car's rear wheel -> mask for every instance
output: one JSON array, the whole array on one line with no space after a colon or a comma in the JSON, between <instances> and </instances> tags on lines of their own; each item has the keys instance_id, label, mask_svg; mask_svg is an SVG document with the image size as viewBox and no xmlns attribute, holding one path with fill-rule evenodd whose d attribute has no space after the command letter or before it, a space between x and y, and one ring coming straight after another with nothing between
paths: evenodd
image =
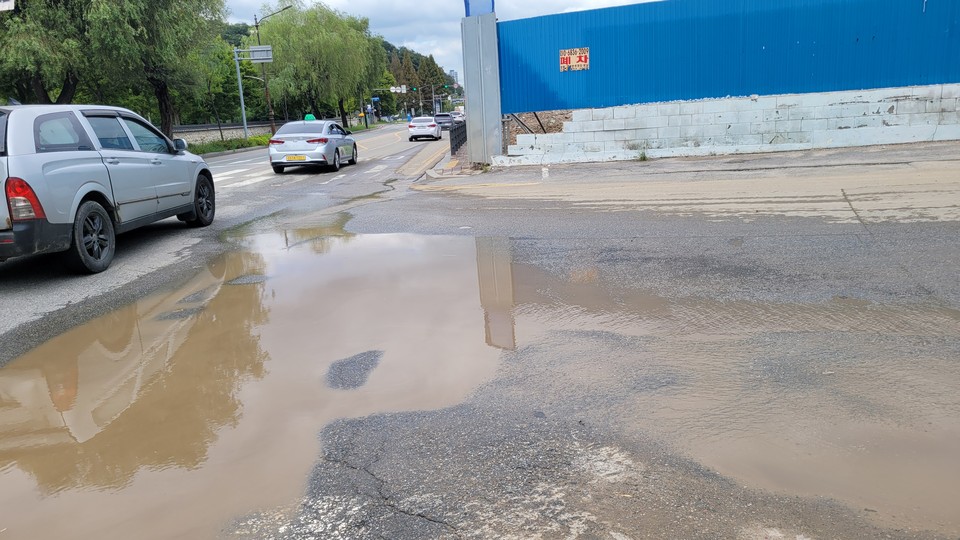
<instances>
[{"instance_id":1,"label":"car's rear wheel","mask_svg":"<svg viewBox=\"0 0 960 540\"><path fill-rule=\"evenodd\" d=\"M115 230L109 214L100 204L94 201L86 201L79 206L73 227L71 247L67 253L67 263L73 270L83 273L98 273L107 269L114 258L116 246Z\"/></svg>"},{"instance_id":2,"label":"car's rear wheel","mask_svg":"<svg viewBox=\"0 0 960 540\"><path fill-rule=\"evenodd\" d=\"M409 141L412 142L413 142L415 138L411 136L410 138L409 136Z\"/></svg>"},{"instance_id":3,"label":"car's rear wheel","mask_svg":"<svg viewBox=\"0 0 960 540\"><path fill-rule=\"evenodd\" d=\"M341 164L339 150L337 149L334 154L332 162L330 166L331 170L335 172L340 170Z\"/></svg>"},{"instance_id":4,"label":"car's rear wheel","mask_svg":"<svg viewBox=\"0 0 960 540\"><path fill-rule=\"evenodd\" d=\"M195 191L194 216L186 221L188 225L194 227L205 227L209 225L214 221L215 213L215 194L213 182L208 176L202 174L198 176Z\"/></svg>"},{"instance_id":5,"label":"car's rear wheel","mask_svg":"<svg viewBox=\"0 0 960 540\"><path fill-rule=\"evenodd\" d=\"M353 165L357 164L358 160L357 146L353 145L352 151L352 155L349 161L347 162L351 165Z\"/></svg>"},{"instance_id":6,"label":"car's rear wheel","mask_svg":"<svg viewBox=\"0 0 960 540\"><path fill-rule=\"evenodd\" d=\"M272 165L273 172L277 174L282 174L284 171L284 166L276 165Z\"/></svg>"}]
</instances>

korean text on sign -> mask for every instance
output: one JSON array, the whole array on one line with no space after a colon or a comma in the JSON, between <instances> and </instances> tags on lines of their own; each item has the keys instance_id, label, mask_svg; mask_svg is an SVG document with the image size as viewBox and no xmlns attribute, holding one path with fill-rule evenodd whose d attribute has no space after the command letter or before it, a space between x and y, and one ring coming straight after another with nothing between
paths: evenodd
<instances>
[{"instance_id":1,"label":"korean text on sign","mask_svg":"<svg viewBox=\"0 0 960 540\"><path fill-rule=\"evenodd\" d=\"M560 50L560 71L577 71L589 69L589 47L582 48L564 49Z\"/></svg>"}]
</instances>

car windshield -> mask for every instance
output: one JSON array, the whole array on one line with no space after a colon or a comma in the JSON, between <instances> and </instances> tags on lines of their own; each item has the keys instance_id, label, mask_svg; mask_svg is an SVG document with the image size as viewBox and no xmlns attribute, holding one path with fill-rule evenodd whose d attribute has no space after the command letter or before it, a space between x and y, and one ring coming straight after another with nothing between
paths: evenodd
<instances>
[{"instance_id":1,"label":"car windshield","mask_svg":"<svg viewBox=\"0 0 960 540\"><path fill-rule=\"evenodd\" d=\"M307 133L314 134L322 134L324 131L325 123L321 122L310 122L308 123L291 123L285 124L278 129L276 133L277 135L288 134Z\"/></svg>"},{"instance_id":2,"label":"car windshield","mask_svg":"<svg viewBox=\"0 0 960 540\"><path fill-rule=\"evenodd\" d=\"M421 124L424 123L433 123L434 119L430 117L420 117L413 119L413 123Z\"/></svg>"},{"instance_id":3,"label":"car windshield","mask_svg":"<svg viewBox=\"0 0 960 540\"><path fill-rule=\"evenodd\" d=\"M0 155L6 155L5 138L6 140L6 131L7 113L3 111L0 111Z\"/></svg>"}]
</instances>

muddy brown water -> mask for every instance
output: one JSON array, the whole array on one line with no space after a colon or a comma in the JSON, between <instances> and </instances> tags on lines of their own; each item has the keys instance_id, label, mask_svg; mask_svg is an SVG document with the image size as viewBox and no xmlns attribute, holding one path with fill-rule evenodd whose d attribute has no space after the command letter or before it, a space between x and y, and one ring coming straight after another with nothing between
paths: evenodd
<instances>
[{"instance_id":1,"label":"muddy brown water","mask_svg":"<svg viewBox=\"0 0 960 540\"><path fill-rule=\"evenodd\" d=\"M651 378L617 409L626 432L652 433L682 453L747 486L796 495L828 497L873 512L878 523L951 532L960 530L960 413L957 359L926 355L925 341L959 336L960 316L953 310L921 306L884 306L844 299L817 305L771 305L692 298L666 299L641 290L615 290L603 285L601 268L584 267L559 276L513 262L509 240L405 235L349 235L333 225L243 237L243 250L228 254L179 288L154 295L75 328L0 368L0 538L213 538L236 517L266 509L296 506L319 451L318 431L333 420L377 413L441 409L464 401L477 386L495 379L503 352L549 341L559 330L598 331L652 339L631 361L670 376ZM536 381L545 388L573 379L599 392L624 374L600 358L586 358L583 364L558 366L555 380Z\"/></svg>"}]
</instances>

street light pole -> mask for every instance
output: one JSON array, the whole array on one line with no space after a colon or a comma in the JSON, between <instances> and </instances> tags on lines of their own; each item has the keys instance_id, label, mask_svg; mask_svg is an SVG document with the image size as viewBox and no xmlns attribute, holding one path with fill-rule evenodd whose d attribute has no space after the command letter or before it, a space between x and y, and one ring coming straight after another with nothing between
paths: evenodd
<instances>
[{"instance_id":1,"label":"street light pole","mask_svg":"<svg viewBox=\"0 0 960 540\"><path fill-rule=\"evenodd\" d=\"M264 64L261 64L261 68L263 77L266 103L268 108L268 117L272 133L276 133L275 116L271 101L268 80ZM262 45L260 37L259 24L264 20L271 16L293 7L292 5L289 5L275 12L269 14L263 17L258 20L256 14L254 16L255 25L257 36L258 47Z\"/></svg>"}]
</instances>

